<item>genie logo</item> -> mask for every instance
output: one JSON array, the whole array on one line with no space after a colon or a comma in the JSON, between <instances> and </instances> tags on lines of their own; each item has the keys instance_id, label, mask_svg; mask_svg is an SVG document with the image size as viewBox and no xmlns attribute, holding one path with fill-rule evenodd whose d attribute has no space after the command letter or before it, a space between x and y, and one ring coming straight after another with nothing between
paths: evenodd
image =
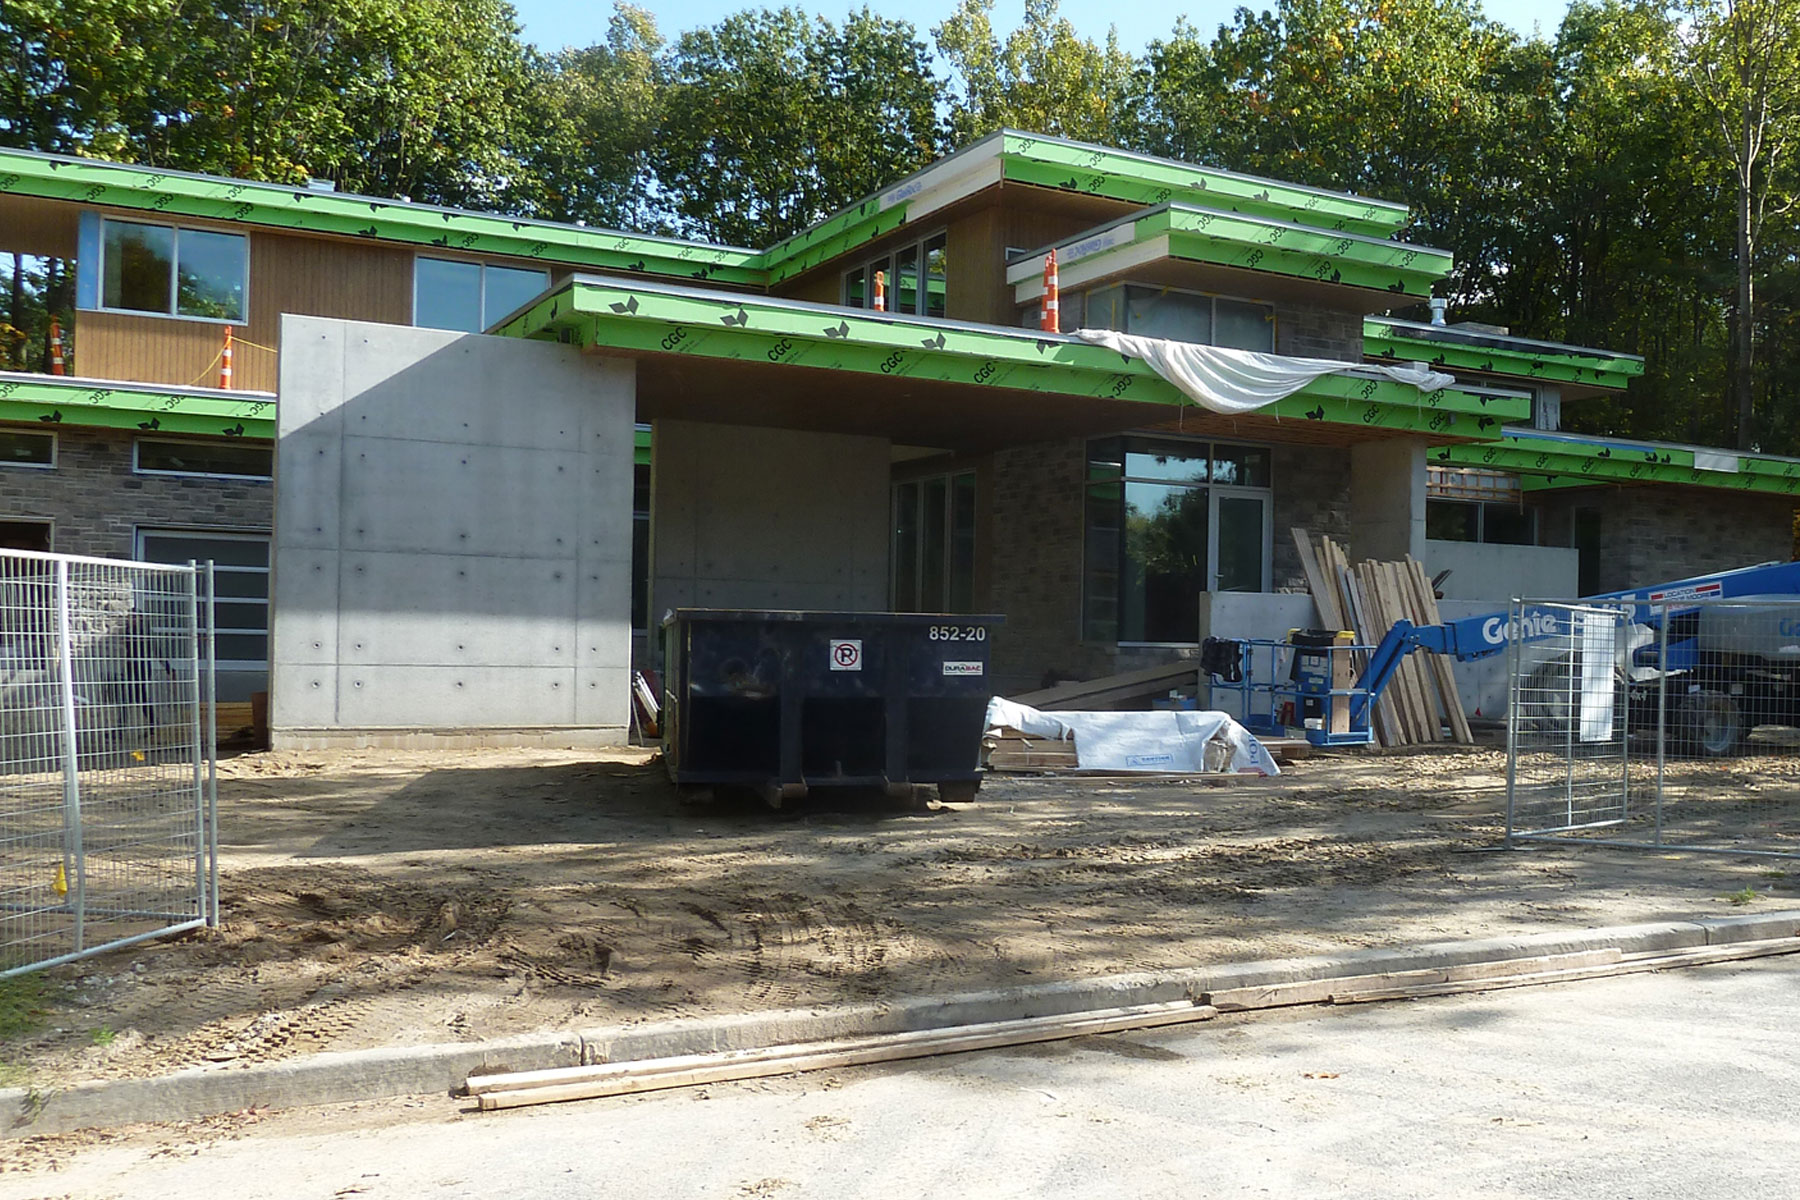
<instances>
[{"instance_id":1,"label":"genie logo","mask_svg":"<svg viewBox=\"0 0 1800 1200\"><path fill-rule=\"evenodd\" d=\"M1497 616L1489 618L1481 627L1482 638L1490 645L1499 645L1512 638L1523 638L1527 639L1553 636L1557 631L1557 623L1554 615L1547 612L1525 612L1515 626L1514 622Z\"/></svg>"}]
</instances>

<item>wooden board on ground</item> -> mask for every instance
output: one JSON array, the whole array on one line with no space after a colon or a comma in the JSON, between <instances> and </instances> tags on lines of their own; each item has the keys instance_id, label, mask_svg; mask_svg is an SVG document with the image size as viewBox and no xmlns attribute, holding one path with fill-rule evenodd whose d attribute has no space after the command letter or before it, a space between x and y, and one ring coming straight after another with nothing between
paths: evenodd
<instances>
[{"instance_id":1,"label":"wooden board on ground","mask_svg":"<svg viewBox=\"0 0 1800 1200\"><path fill-rule=\"evenodd\" d=\"M1198 682L1198 661L1183 660L1085 681L1063 683L1050 688L1011 697L1015 702L1042 710L1055 709L1078 711L1109 707L1113 704L1163 695L1173 688L1193 687Z\"/></svg>"}]
</instances>

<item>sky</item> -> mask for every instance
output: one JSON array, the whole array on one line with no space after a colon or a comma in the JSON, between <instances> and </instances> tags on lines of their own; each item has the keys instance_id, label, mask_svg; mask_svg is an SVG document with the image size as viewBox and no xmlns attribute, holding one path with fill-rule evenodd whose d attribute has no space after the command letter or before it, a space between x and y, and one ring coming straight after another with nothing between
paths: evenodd
<instances>
[{"instance_id":1,"label":"sky","mask_svg":"<svg viewBox=\"0 0 1800 1200\"><path fill-rule=\"evenodd\" d=\"M1116 0L1062 0L1060 11L1083 36L1102 39L1109 24L1117 27L1122 49L1138 54L1150 40L1166 36L1181 12L1207 37L1239 7L1237 0L1187 0L1176 4L1120 3ZM603 40L612 9L611 0L513 0L529 40L548 50L589 45ZM864 0L634 0L654 14L664 36L715 23L723 17L747 8L780 8L787 2L835 21L864 6ZM1568 0L1483 0L1486 14L1524 34L1530 34L1535 23L1547 37L1553 34L1568 6ZM957 0L867 0L867 6L886 16L910 20L928 42L930 29L954 12ZM1018 25L1023 8L1022 0L997 0L993 22L1002 35ZM1270 0L1256 0L1243 6L1259 9L1274 7Z\"/></svg>"}]
</instances>

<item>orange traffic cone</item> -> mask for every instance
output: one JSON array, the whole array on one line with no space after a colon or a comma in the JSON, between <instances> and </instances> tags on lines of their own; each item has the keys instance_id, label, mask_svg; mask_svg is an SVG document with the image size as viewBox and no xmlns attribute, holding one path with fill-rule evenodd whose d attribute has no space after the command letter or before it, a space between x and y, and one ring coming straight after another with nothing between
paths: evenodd
<instances>
[{"instance_id":1,"label":"orange traffic cone","mask_svg":"<svg viewBox=\"0 0 1800 1200\"><path fill-rule=\"evenodd\" d=\"M1060 332L1059 289L1058 271L1056 253L1053 247L1046 255L1044 269L1043 296L1040 323L1041 331Z\"/></svg>"},{"instance_id":2,"label":"orange traffic cone","mask_svg":"<svg viewBox=\"0 0 1800 1200\"><path fill-rule=\"evenodd\" d=\"M50 319L49 330L50 374L60 376L65 374L64 345L59 320L53 315Z\"/></svg>"},{"instance_id":3,"label":"orange traffic cone","mask_svg":"<svg viewBox=\"0 0 1800 1200\"><path fill-rule=\"evenodd\" d=\"M873 277L873 308L877 311L886 311L886 288L885 271L876 270Z\"/></svg>"},{"instance_id":4,"label":"orange traffic cone","mask_svg":"<svg viewBox=\"0 0 1800 1200\"><path fill-rule=\"evenodd\" d=\"M218 385L220 389L230 389L232 385L233 331L232 325L226 325L224 332L224 340L220 358L219 381Z\"/></svg>"}]
</instances>

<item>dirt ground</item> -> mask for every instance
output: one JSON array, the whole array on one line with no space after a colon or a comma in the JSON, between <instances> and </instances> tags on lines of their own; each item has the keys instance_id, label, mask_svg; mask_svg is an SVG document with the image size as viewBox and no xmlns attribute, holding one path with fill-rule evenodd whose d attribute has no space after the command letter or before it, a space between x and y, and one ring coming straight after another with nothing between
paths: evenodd
<instances>
[{"instance_id":1,"label":"dirt ground","mask_svg":"<svg viewBox=\"0 0 1800 1200\"><path fill-rule=\"evenodd\" d=\"M42 1029L0 1046L10 1083L50 1089L78 1079L145 1075L202 1065L221 1070L320 1051L473 1040L524 1032L928 993L1321 951L1733 912L1732 904L1800 905L1800 869L1790 878L1779 861L1560 847L1500 849L1505 755L1490 748L1410 754L1330 754L1299 762L1278 780L1212 786L1191 781L994 777L971 805L913 809L862 796L775 813L754 802L685 809L648 753L523 752L252 754L221 762L221 928L131 948L51 972Z\"/></svg>"}]
</instances>

